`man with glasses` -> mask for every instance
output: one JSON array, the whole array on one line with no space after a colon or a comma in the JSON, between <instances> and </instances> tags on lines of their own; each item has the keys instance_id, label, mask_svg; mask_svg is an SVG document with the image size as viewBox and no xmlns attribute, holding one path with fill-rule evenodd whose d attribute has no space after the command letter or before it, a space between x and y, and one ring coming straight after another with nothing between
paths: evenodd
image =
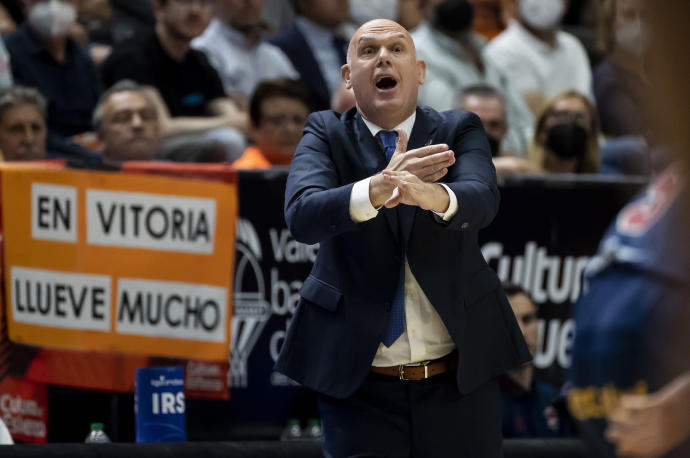
<instances>
[{"instance_id":1,"label":"man with glasses","mask_svg":"<svg viewBox=\"0 0 690 458\"><path fill-rule=\"evenodd\" d=\"M210 64L203 53L189 47L192 39L202 34L210 22L215 1L211 0L153 0L152 5L156 21L155 32L125 42L115 48L111 56L103 65L102 73L105 84L110 86L123 79L130 79L142 84L153 86L159 91L171 118L162 125L162 136L165 142L164 149L178 152L187 148L189 155L177 154L169 159L187 161L196 156L199 151L208 148L217 148L218 143L224 146L227 160L234 160L243 152L245 140L242 133L247 127L247 117L227 96L217 72Z\"/></svg>"}]
</instances>

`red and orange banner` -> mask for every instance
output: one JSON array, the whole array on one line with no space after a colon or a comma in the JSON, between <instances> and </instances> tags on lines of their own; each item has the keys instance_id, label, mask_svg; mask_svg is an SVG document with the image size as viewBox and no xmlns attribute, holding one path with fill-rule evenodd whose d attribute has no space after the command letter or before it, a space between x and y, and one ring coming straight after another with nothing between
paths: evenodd
<instances>
[{"instance_id":1,"label":"red and orange banner","mask_svg":"<svg viewBox=\"0 0 690 458\"><path fill-rule=\"evenodd\" d=\"M217 373L227 366L229 353L235 222L237 211L236 175L225 166L194 166L177 167L131 164L129 173L66 170L57 165L21 165L1 166L2 223L4 239L4 269L6 313L10 342L52 350L54 356L43 352L33 355L32 365L26 369L27 378L76 386L73 375L57 368L67 363L78 373L85 371L95 358L84 358L86 352L104 355L97 366L112 367L105 373L121 380L104 387L85 382L84 387L117 390L132 383L133 368L144 366L149 358L195 360L201 374ZM186 179L146 174L165 175L183 174Z\"/></svg>"}]
</instances>

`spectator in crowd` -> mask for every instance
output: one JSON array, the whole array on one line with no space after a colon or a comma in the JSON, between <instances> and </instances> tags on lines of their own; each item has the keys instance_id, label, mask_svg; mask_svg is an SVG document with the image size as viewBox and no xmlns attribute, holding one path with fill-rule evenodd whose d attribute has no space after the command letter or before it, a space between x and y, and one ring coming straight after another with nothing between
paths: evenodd
<instances>
[{"instance_id":1,"label":"spectator in crowd","mask_svg":"<svg viewBox=\"0 0 690 458\"><path fill-rule=\"evenodd\" d=\"M226 92L243 106L247 106L249 98L259 82L280 77L299 78L290 61L278 47L263 40L264 26L261 20L261 12L267 0L219 0L216 4L215 17L202 35L192 41L192 47L205 53L220 76Z\"/></svg>"},{"instance_id":2,"label":"spectator in crowd","mask_svg":"<svg viewBox=\"0 0 690 458\"><path fill-rule=\"evenodd\" d=\"M0 36L0 88L12 86L13 82L10 63L10 59L2 38Z\"/></svg>"},{"instance_id":3,"label":"spectator in crowd","mask_svg":"<svg viewBox=\"0 0 690 458\"><path fill-rule=\"evenodd\" d=\"M117 161L140 160L153 160L160 146L160 127L157 109L148 89L131 81L123 80L115 85L105 92L99 101L93 115L93 125L103 145L103 154L104 158Z\"/></svg>"},{"instance_id":4,"label":"spectator in crowd","mask_svg":"<svg viewBox=\"0 0 690 458\"><path fill-rule=\"evenodd\" d=\"M475 20L473 26L474 32L482 36L488 40L491 40L505 29L506 23L502 7L503 0L472 0L475 6L476 12Z\"/></svg>"},{"instance_id":5,"label":"spectator in crowd","mask_svg":"<svg viewBox=\"0 0 690 458\"><path fill-rule=\"evenodd\" d=\"M219 142L226 148L226 160L233 160L240 156L244 149L245 141L242 133L247 127L247 116L226 95L220 78L203 53L190 47L191 40L201 34L211 21L213 0L154 0L152 4L156 20L155 32L118 44L101 69L106 86L110 86L123 79L131 79L139 83L155 87L159 92L171 117L163 130L167 143L174 143L176 151L181 151L186 146L195 151L205 148L216 148ZM182 156L176 156L176 160L190 160Z\"/></svg>"},{"instance_id":6,"label":"spectator in crowd","mask_svg":"<svg viewBox=\"0 0 690 458\"><path fill-rule=\"evenodd\" d=\"M534 138L530 152L530 158L540 169L552 173L597 173L599 168L599 143L600 131L598 117L595 107L586 96L571 90L558 95L548 102L536 122Z\"/></svg>"},{"instance_id":7,"label":"spectator in crowd","mask_svg":"<svg viewBox=\"0 0 690 458\"><path fill-rule=\"evenodd\" d=\"M268 168L272 165L289 165L301 137L310 108L308 94L299 81L285 78L261 82L252 96L250 104L250 134L256 144L244 151L243 156L232 164L237 168Z\"/></svg>"},{"instance_id":8,"label":"spectator in crowd","mask_svg":"<svg viewBox=\"0 0 690 458\"><path fill-rule=\"evenodd\" d=\"M10 55L12 71L15 83L36 88L50 101L47 112L48 126L50 130L65 137L91 131L91 116L101 91L101 85L94 65L88 53L79 47L69 36L70 29L75 23L78 0L26 0L28 19L4 40Z\"/></svg>"},{"instance_id":9,"label":"spectator in crowd","mask_svg":"<svg viewBox=\"0 0 690 458\"><path fill-rule=\"evenodd\" d=\"M308 90L313 110L324 110L330 108L331 98L341 83L341 66L346 63L346 55L347 41L339 35L337 29L349 19L349 0L291 0L297 14L294 27L270 40L274 44L281 48L288 57L299 74L303 83Z\"/></svg>"},{"instance_id":10,"label":"spectator in crowd","mask_svg":"<svg viewBox=\"0 0 690 458\"><path fill-rule=\"evenodd\" d=\"M421 24L412 34L419 58L426 62L427 80L419 92L420 103L426 104L439 111L454 108L455 100L450 94L457 94L466 86L481 84L488 84L497 88L504 94L507 109L508 129L503 147L518 155L526 155L533 122L533 116L512 81L492 60L485 57L483 51L485 40L471 31L474 14L473 4L468 0L445 0L437 5L433 10L427 12L429 21Z\"/></svg>"},{"instance_id":11,"label":"spectator in crowd","mask_svg":"<svg viewBox=\"0 0 690 458\"><path fill-rule=\"evenodd\" d=\"M0 153L5 161L15 161L44 159L46 155L46 101L35 89L16 86L0 90Z\"/></svg>"},{"instance_id":12,"label":"spectator in crowd","mask_svg":"<svg viewBox=\"0 0 690 458\"><path fill-rule=\"evenodd\" d=\"M582 44L572 35L559 29L560 22L566 10L567 0L510 0L517 2L518 10L517 19L512 21L507 29L490 42L486 49L487 56L496 63L518 88L533 113L539 113L545 101L567 90L575 90L591 98L592 77L589 60Z\"/></svg>"},{"instance_id":13,"label":"spectator in crowd","mask_svg":"<svg viewBox=\"0 0 690 458\"><path fill-rule=\"evenodd\" d=\"M648 31L643 27L641 18L642 0L602 0L600 7L600 16L599 33L600 45L607 56L593 71L593 81L594 93L601 120L601 127L604 134L613 137L629 135L642 135L645 124L643 117L643 98L647 85L644 74L642 56L646 44L649 40Z\"/></svg>"},{"instance_id":14,"label":"spectator in crowd","mask_svg":"<svg viewBox=\"0 0 690 458\"><path fill-rule=\"evenodd\" d=\"M466 111L474 112L481 119L492 153L494 165L498 173L537 173L538 169L532 162L523 157L516 156L503 148L502 144L508 130L508 122L505 97L494 87L482 84L467 87L462 91L457 101L457 107Z\"/></svg>"},{"instance_id":15,"label":"spectator in crowd","mask_svg":"<svg viewBox=\"0 0 690 458\"><path fill-rule=\"evenodd\" d=\"M572 429L568 415L563 408L557 409L554 404L560 394L556 388L535 379L533 362L529 362L509 371L499 379L502 394L503 414L503 438L560 437L569 435ZM520 286L504 282L503 287L532 356L536 354L538 333L537 308L529 294Z\"/></svg>"}]
</instances>

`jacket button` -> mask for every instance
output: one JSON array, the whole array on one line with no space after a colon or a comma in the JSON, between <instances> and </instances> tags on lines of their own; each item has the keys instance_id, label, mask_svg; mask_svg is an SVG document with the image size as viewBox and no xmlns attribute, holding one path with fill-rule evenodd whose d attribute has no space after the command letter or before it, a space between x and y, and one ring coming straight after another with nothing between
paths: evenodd
<instances>
[{"instance_id":1,"label":"jacket button","mask_svg":"<svg viewBox=\"0 0 690 458\"><path fill-rule=\"evenodd\" d=\"M469 223L466 222L461 225L461 229L467 229L465 228L469 227Z\"/></svg>"}]
</instances>

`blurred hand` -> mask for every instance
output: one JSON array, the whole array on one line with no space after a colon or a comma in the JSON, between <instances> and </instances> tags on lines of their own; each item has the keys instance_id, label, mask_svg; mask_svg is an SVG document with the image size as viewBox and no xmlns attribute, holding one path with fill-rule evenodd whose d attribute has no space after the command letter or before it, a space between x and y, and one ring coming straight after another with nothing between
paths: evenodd
<instances>
[{"instance_id":1,"label":"blurred hand","mask_svg":"<svg viewBox=\"0 0 690 458\"><path fill-rule=\"evenodd\" d=\"M657 392L645 395L623 395L619 406L608 415L608 426L605 432L605 437L616 446L616 452L619 456L640 458L657 457L665 454L690 436L690 374L676 379Z\"/></svg>"},{"instance_id":2,"label":"blurred hand","mask_svg":"<svg viewBox=\"0 0 690 458\"><path fill-rule=\"evenodd\" d=\"M396 206L401 203L403 204L417 206L425 210L431 210L441 214L446 211L450 203L450 198L447 192L441 185L434 183L428 183L423 181L418 177L407 171L383 171L384 180L396 186L391 196L384 204L388 209Z\"/></svg>"},{"instance_id":3,"label":"blurred hand","mask_svg":"<svg viewBox=\"0 0 690 458\"><path fill-rule=\"evenodd\" d=\"M395 151L392 156L389 163L383 171L373 177L370 183L370 200L373 206L378 208L391 198L396 186L391 180L384 179L383 172L407 172L418 178L420 182L433 183L447 174L448 168L455 163L455 156L453 151L445 144L430 145L407 151L407 145L408 139L406 133L401 129L397 129L398 137Z\"/></svg>"}]
</instances>

